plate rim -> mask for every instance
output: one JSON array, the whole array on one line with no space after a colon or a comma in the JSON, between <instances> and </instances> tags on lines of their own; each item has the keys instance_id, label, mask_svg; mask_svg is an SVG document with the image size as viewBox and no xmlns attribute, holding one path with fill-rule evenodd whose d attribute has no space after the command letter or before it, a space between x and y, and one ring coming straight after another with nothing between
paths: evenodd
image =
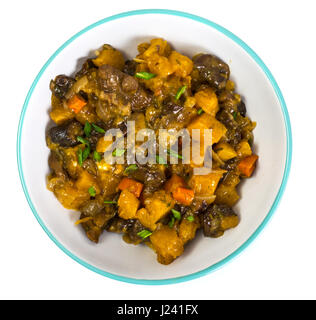
<instances>
[{"instance_id":1,"label":"plate rim","mask_svg":"<svg viewBox=\"0 0 316 320\"><path fill-rule=\"evenodd\" d=\"M292 133L290 119L284 98L278 85L271 72L257 54L244 42L238 37L228 30L214 22L196 15L180 11L165 9L144 9L140 10L136 10L119 13L100 20L88 26L77 33L69 39L61 46L54 53L43 66L33 82L28 92L23 105L19 121L17 135L17 160L19 175L23 190L28 203L35 217L40 225L52 241L65 253L74 260L90 270L112 279L129 283L144 285L157 285L174 284L195 279L203 276L211 272L216 270L237 256L248 247L264 228L271 218L280 202L282 196L285 190L289 176L292 158ZM220 32L232 40L248 53L251 57L264 72L272 86L280 104L286 131L286 141L287 145L286 158L282 181L279 190L269 211L259 226L245 242L233 252L218 262L197 272L178 277L162 279L140 279L127 277L111 273L96 267L78 257L62 245L53 235L46 226L40 217L35 208L30 197L24 177L21 156L21 137L24 119L31 96L39 80L46 69L59 53L67 47L72 42L86 32L98 26L111 21L131 16L140 15L145 14L160 14L176 16L190 19L204 24Z\"/></svg>"}]
</instances>

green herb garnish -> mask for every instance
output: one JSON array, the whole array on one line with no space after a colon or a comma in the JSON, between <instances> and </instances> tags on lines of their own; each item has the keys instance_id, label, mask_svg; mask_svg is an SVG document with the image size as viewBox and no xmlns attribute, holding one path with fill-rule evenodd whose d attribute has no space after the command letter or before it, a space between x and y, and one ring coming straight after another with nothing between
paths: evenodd
<instances>
[{"instance_id":1,"label":"green herb garnish","mask_svg":"<svg viewBox=\"0 0 316 320\"><path fill-rule=\"evenodd\" d=\"M168 149L167 152L170 156L180 158L178 159L183 159L182 155L180 155L171 149Z\"/></svg>"},{"instance_id":2,"label":"green herb garnish","mask_svg":"<svg viewBox=\"0 0 316 320\"><path fill-rule=\"evenodd\" d=\"M136 164L133 164L129 165L129 166L125 168L124 173L127 173L132 172L138 169L138 166Z\"/></svg>"},{"instance_id":3,"label":"green herb garnish","mask_svg":"<svg viewBox=\"0 0 316 320\"><path fill-rule=\"evenodd\" d=\"M89 141L80 136L77 136L77 141L88 146L89 145L90 145Z\"/></svg>"},{"instance_id":4,"label":"green herb garnish","mask_svg":"<svg viewBox=\"0 0 316 320\"><path fill-rule=\"evenodd\" d=\"M99 162L101 159L102 158L100 153L95 150L93 154L93 157L96 162Z\"/></svg>"},{"instance_id":5,"label":"green herb garnish","mask_svg":"<svg viewBox=\"0 0 316 320\"><path fill-rule=\"evenodd\" d=\"M90 137L91 131L91 125L87 120L84 127L84 132L87 137Z\"/></svg>"},{"instance_id":6,"label":"green herb garnish","mask_svg":"<svg viewBox=\"0 0 316 320\"><path fill-rule=\"evenodd\" d=\"M82 156L82 160L83 162L87 159L89 155L91 150L90 149L90 145L87 145L85 149L83 151Z\"/></svg>"},{"instance_id":7,"label":"green herb garnish","mask_svg":"<svg viewBox=\"0 0 316 320\"><path fill-rule=\"evenodd\" d=\"M78 162L81 167L83 163L83 152L81 148L79 148L78 152L77 150Z\"/></svg>"},{"instance_id":8,"label":"green herb garnish","mask_svg":"<svg viewBox=\"0 0 316 320\"><path fill-rule=\"evenodd\" d=\"M93 129L99 133L105 133L105 130L102 128L98 126L93 123L92 124Z\"/></svg>"},{"instance_id":9,"label":"green herb garnish","mask_svg":"<svg viewBox=\"0 0 316 320\"><path fill-rule=\"evenodd\" d=\"M96 195L96 191L94 187L92 185L88 190L89 193L91 197L95 197Z\"/></svg>"},{"instance_id":10,"label":"green herb garnish","mask_svg":"<svg viewBox=\"0 0 316 320\"><path fill-rule=\"evenodd\" d=\"M118 157L123 155L125 153L125 149L115 149L112 153L113 156L118 156Z\"/></svg>"},{"instance_id":11,"label":"green herb garnish","mask_svg":"<svg viewBox=\"0 0 316 320\"><path fill-rule=\"evenodd\" d=\"M136 234L141 237L143 239L144 239L151 235L152 233L152 232L145 229L141 231Z\"/></svg>"},{"instance_id":12,"label":"green herb garnish","mask_svg":"<svg viewBox=\"0 0 316 320\"><path fill-rule=\"evenodd\" d=\"M237 117L237 112L236 111L233 113L233 117L235 121Z\"/></svg>"},{"instance_id":13,"label":"green herb garnish","mask_svg":"<svg viewBox=\"0 0 316 320\"><path fill-rule=\"evenodd\" d=\"M191 215L186 218L189 222L193 222L194 220L194 216Z\"/></svg>"},{"instance_id":14,"label":"green herb garnish","mask_svg":"<svg viewBox=\"0 0 316 320\"><path fill-rule=\"evenodd\" d=\"M104 203L107 204L117 204L117 202L115 201L111 201L105 200Z\"/></svg>"},{"instance_id":15,"label":"green herb garnish","mask_svg":"<svg viewBox=\"0 0 316 320\"><path fill-rule=\"evenodd\" d=\"M184 86L180 87L177 92L175 97L176 101L177 99L178 101L181 96L185 91L187 87L185 84Z\"/></svg>"},{"instance_id":16,"label":"green herb garnish","mask_svg":"<svg viewBox=\"0 0 316 320\"><path fill-rule=\"evenodd\" d=\"M151 73L147 72L138 72L134 75L138 78L142 79L149 80L157 76L156 75L156 74Z\"/></svg>"},{"instance_id":17,"label":"green herb garnish","mask_svg":"<svg viewBox=\"0 0 316 320\"><path fill-rule=\"evenodd\" d=\"M204 113L204 111L201 107L197 112L198 115L200 115Z\"/></svg>"},{"instance_id":18,"label":"green herb garnish","mask_svg":"<svg viewBox=\"0 0 316 320\"><path fill-rule=\"evenodd\" d=\"M175 219L172 215L170 222L169 220L168 226L171 228L173 227L175 222Z\"/></svg>"},{"instance_id":19,"label":"green herb garnish","mask_svg":"<svg viewBox=\"0 0 316 320\"><path fill-rule=\"evenodd\" d=\"M175 219L180 220L181 218L181 213L178 211L174 209L171 209L172 212Z\"/></svg>"}]
</instances>

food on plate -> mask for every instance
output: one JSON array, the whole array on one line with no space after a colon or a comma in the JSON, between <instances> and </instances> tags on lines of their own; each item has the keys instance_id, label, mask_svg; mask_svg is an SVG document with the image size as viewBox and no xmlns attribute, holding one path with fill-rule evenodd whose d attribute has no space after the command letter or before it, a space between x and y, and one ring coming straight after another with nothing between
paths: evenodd
<instances>
[{"instance_id":1,"label":"food on plate","mask_svg":"<svg viewBox=\"0 0 316 320\"><path fill-rule=\"evenodd\" d=\"M238 186L242 179L250 178L254 173L258 157L253 151L253 130L256 125L247 115L246 105L240 95L235 91L235 84L230 78L230 66L212 53L202 53L189 57L177 51L164 39L157 38L138 45L138 55L130 60L125 60L122 52L108 44L104 44L93 59L87 58L75 76L59 75L49 84L52 91L50 117L55 125L47 131L46 139L50 154L48 161L51 172L47 178L47 186L65 208L80 211L80 216L75 225L84 230L88 239L97 244L103 231L121 233L125 241L136 245L145 243L156 252L158 263L169 264L184 253L186 244L194 239L200 229L206 237L216 238L222 236L226 230L237 227L240 216L232 209L239 199ZM129 161L129 153L133 146L126 141L131 120L137 136L149 128L155 137L163 130L168 131L169 146L162 155L156 150L154 162ZM183 150L185 139L172 133L186 128L191 143L198 141L201 146L205 143L205 131L211 129L212 142L201 151L202 163L198 164L191 160L186 163ZM106 139L107 131L118 129L123 146L117 146L112 150L115 140ZM211 160L210 172L196 174L195 170L205 166L207 159ZM149 148L144 151L144 145L137 140L134 146L136 153L141 150L146 156L150 153ZM111 163L109 157L124 160ZM193 134L196 130L200 130L198 135Z\"/></svg>"}]
</instances>

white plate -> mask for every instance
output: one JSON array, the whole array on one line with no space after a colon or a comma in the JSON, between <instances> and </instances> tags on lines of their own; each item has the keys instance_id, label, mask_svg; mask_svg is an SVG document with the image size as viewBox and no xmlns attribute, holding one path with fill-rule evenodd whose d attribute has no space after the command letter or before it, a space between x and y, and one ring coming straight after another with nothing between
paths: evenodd
<instances>
[{"instance_id":1,"label":"white plate","mask_svg":"<svg viewBox=\"0 0 316 320\"><path fill-rule=\"evenodd\" d=\"M66 253L84 266L106 276L123 281L146 284L159 284L179 282L197 277L217 268L236 255L251 242L264 226L274 211L284 190L290 166L291 154L291 139L290 122L282 95L272 75L260 59L245 43L225 29L203 18L184 13L167 10L141 10L121 14L107 18L92 25L78 33L57 50L44 66L34 81L24 104L20 121L17 144L19 172L26 197L35 216L43 228L54 242ZM258 166L253 177L240 186L241 199L235 208L242 220L237 228L225 232L224 236L217 239L207 238L199 234L195 240L188 244L184 254L170 265L166 266L157 263L155 253L145 246L128 245L122 240L120 235L104 232L97 245L88 240L80 227L75 227L74 222L78 217L78 213L64 209L51 192L46 189L46 176L49 171L47 162L49 151L45 142L45 129L49 119L50 98L49 81L59 74L71 74L80 68L80 62L103 44L108 43L122 51L128 57L134 57L138 43L149 40L154 37L161 37L169 41L178 51L192 57L195 53L204 52L213 53L228 63L231 71L231 78L237 83L237 91L244 97L249 117L258 123L254 132L255 140L255 151L259 156Z\"/></svg>"}]
</instances>

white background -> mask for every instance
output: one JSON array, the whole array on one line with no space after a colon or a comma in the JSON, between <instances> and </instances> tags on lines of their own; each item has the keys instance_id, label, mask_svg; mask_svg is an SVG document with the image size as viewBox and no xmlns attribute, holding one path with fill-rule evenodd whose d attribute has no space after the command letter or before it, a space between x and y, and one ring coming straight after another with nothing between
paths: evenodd
<instances>
[{"instance_id":1,"label":"white background","mask_svg":"<svg viewBox=\"0 0 316 320\"><path fill-rule=\"evenodd\" d=\"M316 78L316 36L315 1L255 1L251 0L165 1L97 1L93 0L15 1L1 1L0 16L1 43L0 58L0 113L1 117L0 198L1 202L0 239L0 299L245 299L291 299L316 298L316 217L315 202L316 196L315 177ZM75 262L60 250L48 237L37 222L28 206L20 184L16 162L16 134L19 116L27 92L38 71L54 51L71 36L91 23L119 12L146 8L161 8L181 10L207 18L223 26L244 40L264 61L275 77L284 95L291 118L293 134L293 161L289 182L281 202L272 219L256 240L239 256L219 270L196 280L168 286L143 286L123 283L106 278L92 272Z\"/></svg>"}]
</instances>

